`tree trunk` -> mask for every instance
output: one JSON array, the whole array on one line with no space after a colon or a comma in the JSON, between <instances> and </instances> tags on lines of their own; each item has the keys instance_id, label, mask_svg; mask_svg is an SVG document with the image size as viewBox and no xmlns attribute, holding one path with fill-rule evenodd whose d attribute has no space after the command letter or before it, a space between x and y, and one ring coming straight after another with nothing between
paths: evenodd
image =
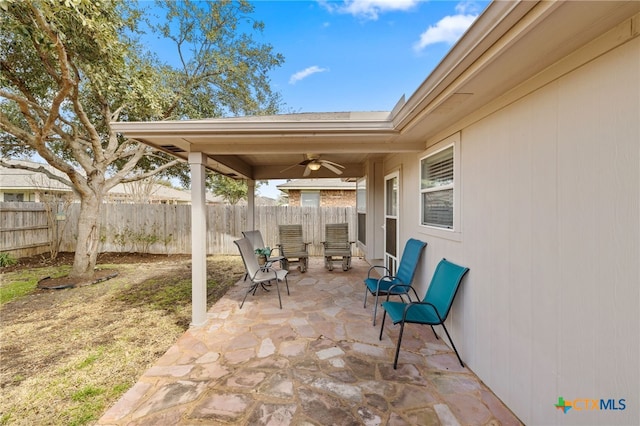
<instances>
[{"instance_id":1,"label":"tree trunk","mask_svg":"<svg viewBox=\"0 0 640 426\"><path fill-rule=\"evenodd\" d=\"M98 254L98 249L100 234L100 219L101 201L93 194L81 197L79 223L78 221L77 241L73 267L69 275L70 277L87 279L93 276Z\"/></svg>"}]
</instances>

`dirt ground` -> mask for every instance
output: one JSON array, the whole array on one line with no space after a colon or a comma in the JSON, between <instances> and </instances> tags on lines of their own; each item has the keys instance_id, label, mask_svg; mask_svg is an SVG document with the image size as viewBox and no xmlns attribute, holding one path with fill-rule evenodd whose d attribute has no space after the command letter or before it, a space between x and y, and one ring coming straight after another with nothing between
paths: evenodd
<instances>
[{"instance_id":1,"label":"dirt ground","mask_svg":"<svg viewBox=\"0 0 640 426\"><path fill-rule=\"evenodd\" d=\"M0 306L0 425L45 424L91 424L111 405L163 354L188 327L190 312L190 255L146 255L119 253L106 253L99 256L98 265L111 273L118 272L116 277L92 285L58 290L37 289L31 294ZM215 257L209 270L208 283L215 282L208 290L209 306L225 293L241 276L243 269L239 256ZM15 272L30 271L47 271L53 266L72 265L73 253L61 253L56 260L50 261L41 256L20 259L17 265L0 269L3 282Z\"/></svg>"},{"instance_id":2,"label":"dirt ground","mask_svg":"<svg viewBox=\"0 0 640 426\"><path fill-rule=\"evenodd\" d=\"M105 269L97 268L91 280L84 282L72 278L64 277L51 278L43 276L37 287L45 290L54 289L60 289L95 284L101 281L112 278L117 272L117 270ZM112 264L139 264L158 263L162 264L168 260L168 256L160 254L120 253L103 253L98 256L97 265ZM17 264L3 269L3 272L10 272L18 270L31 269L48 266L53 267L64 265L72 265L74 254L65 252L58 255L55 259L51 259L47 256L35 256L19 259ZM174 255L170 257L172 262L190 260L190 255Z\"/></svg>"}]
</instances>

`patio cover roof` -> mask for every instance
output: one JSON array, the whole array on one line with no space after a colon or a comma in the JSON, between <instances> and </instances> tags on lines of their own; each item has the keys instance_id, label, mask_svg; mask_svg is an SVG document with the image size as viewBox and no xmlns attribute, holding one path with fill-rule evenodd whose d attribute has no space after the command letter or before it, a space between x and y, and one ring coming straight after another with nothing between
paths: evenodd
<instances>
[{"instance_id":1,"label":"patio cover roof","mask_svg":"<svg viewBox=\"0 0 640 426\"><path fill-rule=\"evenodd\" d=\"M113 122L111 127L125 135L184 159L188 158L189 152L200 152L206 155L206 167L232 177L254 180L300 178L304 169L298 166L281 173L284 168L303 160L306 153L319 154L323 158L345 165L343 179L363 176L365 161L391 153L420 152L426 148L429 140L460 130L450 127L462 120L477 120L482 116L482 107L492 102L513 102L514 96L505 96L517 86L573 52L590 40L640 10L640 1L562 2L505 1L492 3L407 101L403 97L390 112L346 112L310 113L197 120L150 122ZM309 176L315 178L337 176L324 168ZM563 72L561 65L557 70L559 78Z\"/></svg>"}]
</instances>

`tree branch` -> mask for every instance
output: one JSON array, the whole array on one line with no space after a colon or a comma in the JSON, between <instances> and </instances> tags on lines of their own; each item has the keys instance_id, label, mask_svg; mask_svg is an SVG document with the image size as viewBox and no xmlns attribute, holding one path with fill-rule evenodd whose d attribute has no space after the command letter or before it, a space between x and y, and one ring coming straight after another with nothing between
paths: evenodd
<instances>
[{"instance_id":1,"label":"tree branch","mask_svg":"<svg viewBox=\"0 0 640 426\"><path fill-rule=\"evenodd\" d=\"M4 160L0 158L0 165L7 168L14 169L21 169L43 174L50 178L70 187L70 189L73 189L73 185L71 181L66 179L63 177L55 174L43 166L36 167L30 166L26 164L14 163L9 163Z\"/></svg>"},{"instance_id":2,"label":"tree branch","mask_svg":"<svg viewBox=\"0 0 640 426\"><path fill-rule=\"evenodd\" d=\"M154 176L163 171L180 163L182 161L178 159L175 159L155 169L145 173L135 176L135 178L124 178L119 182L123 183L127 183L143 179Z\"/></svg>"},{"instance_id":3,"label":"tree branch","mask_svg":"<svg viewBox=\"0 0 640 426\"><path fill-rule=\"evenodd\" d=\"M51 112L41 129L36 133L36 139L44 138L49 132L58 117L60 113L60 106L72 89L76 83L72 78L70 72L69 64L67 60L67 51L59 37L51 28L39 9L34 4L29 4L37 24L53 43L58 55L58 63L60 66L60 75L61 81L59 84L59 91L53 98L51 106L49 109Z\"/></svg>"}]
</instances>

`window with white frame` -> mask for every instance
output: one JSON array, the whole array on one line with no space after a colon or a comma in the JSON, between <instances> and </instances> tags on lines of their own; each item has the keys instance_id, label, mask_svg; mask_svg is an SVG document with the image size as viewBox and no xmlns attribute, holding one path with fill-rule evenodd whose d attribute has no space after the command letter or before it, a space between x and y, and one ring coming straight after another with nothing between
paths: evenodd
<instances>
[{"instance_id":1,"label":"window with white frame","mask_svg":"<svg viewBox=\"0 0 640 426\"><path fill-rule=\"evenodd\" d=\"M301 191L301 207L320 207L320 191Z\"/></svg>"},{"instance_id":2,"label":"window with white frame","mask_svg":"<svg viewBox=\"0 0 640 426\"><path fill-rule=\"evenodd\" d=\"M421 225L454 230L454 145L449 145L424 157L420 161L420 173L421 181L420 185L421 199Z\"/></svg>"}]
</instances>

